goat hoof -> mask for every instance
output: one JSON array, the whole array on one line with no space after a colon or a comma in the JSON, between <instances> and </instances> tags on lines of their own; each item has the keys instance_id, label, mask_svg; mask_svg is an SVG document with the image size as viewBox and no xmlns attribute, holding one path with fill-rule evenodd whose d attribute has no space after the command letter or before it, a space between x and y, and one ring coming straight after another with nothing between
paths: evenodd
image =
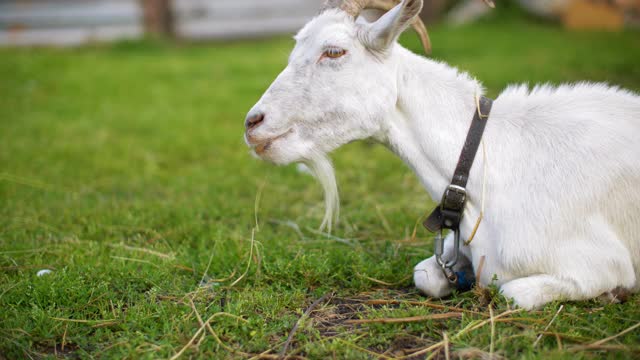
<instances>
[{"instance_id":1,"label":"goat hoof","mask_svg":"<svg viewBox=\"0 0 640 360\"><path fill-rule=\"evenodd\" d=\"M441 298L449 295L452 291L450 284L440 269L435 262L435 259L427 259L418 264L414 269L414 282L416 287L423 293L428 296L436 298Z\"/></svg>"},{"instance_id":2,"label":"goat hoof","mask_svg":"<svg viewBox=\"0 0 640 360\"><path fill-rule=\"evenodd\" d=\"M507 299L512 299L515 305L526 310L533 310L541 307L549 301L545 301L537 290L540 290L535 286L531 286L534 284L529 284L526 278L520 278L522 279L513 280L502 285L500 289L503 296Z\"/></svg>"},{"instance_id":3,"label":"goat hoof","mask_svg":"<svg viewBox=\"0 0 640 360\"><path fill-rule=\"evenodd\" d=\"M631 294L631 291L623 287L618 286L610 291L604 293L597 298L603 305L612 304L618 304L626 302Z\"/></svg>"}]
</instances>

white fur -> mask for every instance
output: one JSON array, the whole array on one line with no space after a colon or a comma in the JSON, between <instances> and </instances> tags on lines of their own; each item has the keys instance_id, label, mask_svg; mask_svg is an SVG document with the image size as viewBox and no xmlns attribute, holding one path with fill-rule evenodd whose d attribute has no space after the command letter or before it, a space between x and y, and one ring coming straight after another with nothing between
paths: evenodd
<instances>
[{"instance_id":1,"label":"white fur","mask_svg":"<svg viewBox=\"0 0 640 360\"><path fill-rule=\"evenodd\" d=\"M458 266L472 265L476 273L482 256L485 260L478 282L486 287L495 276L503 294L525 308L536 308L555 300L579 300L592 298L620 286L636 292L639 288L640 268L640 97L628 91L601 84L580 83L573 85L527 87L523 85L507 88L495 101L483 138L487 153L485 209L484 218L472 243L461 249L466 258ZM438 199L449 182L476 106L475 98L484 91L478 81L447 65L418 56L401 47L394 41L407 24L382 18L390 28L382 32L379 23L358 22L339 10L330 10L322 13L301 30L287 67L249 113L262 112L266 115L264 123L252 132L256 137L269 138L289 130L291 134L275 141L263 158L281 164L316 159L350 141L372 137L387 146L413 169L432 198ZM467 239L479 214L482 186L483 157L478 153L467 188L469 196L461 228L461 236ZM429 296L447 296L452 290L433 259L429 258L416 266L414 276L416 286ZM347 55L337 59L320 59L324 46L337 46L348 50ZM405 0L395 10L396 16L413 17L405 11L415 11L415 1ZM315 173L327 171L333 176L329 163L323 160ZM445 258L450 255L452 240L446 238ZM391 41L381 49L380 42L388 39L391 31Z\"/></svg>"},{"instance_id":2,"label":"white fur","mask_svg":"<svg viewBox=\"0 0 640 360\"><path fill-rule=\"evenodd\" d=\"M329 233L331 232L333 222L336 221L339 215L339 196L335 177L334 170L329 159L326 155L318 153L304 160L307 165L311 170L316 179L319 181L323 188L325 197L325 206L326 212L320 227L321 230L326 228Z\"/></svg>"}]
</instances>

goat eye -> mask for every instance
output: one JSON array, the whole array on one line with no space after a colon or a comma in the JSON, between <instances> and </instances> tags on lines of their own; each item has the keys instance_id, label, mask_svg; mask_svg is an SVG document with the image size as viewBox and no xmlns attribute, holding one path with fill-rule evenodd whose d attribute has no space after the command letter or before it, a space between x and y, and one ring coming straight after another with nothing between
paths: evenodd
<instances>
[{"instance_id":1,"label":"goat eye","mask_svg":"<svg viewBox=\"0 0 640 360\"><path fill-rule=\"evenodd\" d=\"M323 54L323 57L327 57L333 59L339 58L340 57L346 54L346 50L344 49L339 48L335 47L330 47L325 50Z\"/></svg>"}]
</instances>

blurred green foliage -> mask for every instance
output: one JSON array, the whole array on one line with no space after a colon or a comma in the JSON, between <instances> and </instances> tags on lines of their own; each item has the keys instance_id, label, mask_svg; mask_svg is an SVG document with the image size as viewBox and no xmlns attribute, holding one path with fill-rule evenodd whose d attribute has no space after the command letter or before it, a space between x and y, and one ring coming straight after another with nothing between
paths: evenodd
<instances>
[{"instance_id":1,"label":"blurred green foliage","mask_svg":"<svg viewBox=\"0 0 640 360\"><path fill-rule=\"evenodd\" d=\"M432 253L429 234L418 228L418 239L411 238L416 220L433 205L411 172L382 147L365 143L350 144L334 154L342 195L342 222L331 239L313 232L323 213L320 189L311 178L296 171L295 166L275 167L250 158L242 137L244 115L286 63L293 40L283 39L206 44L172 44L153 42L127 42L70 49L0 49L0 333L0 358L70 357L75 358L167 358L180 350L200 327L188 299L192 299L203 319L221 311L243 317L245 322L226 316L216 317L212 325L224 345L241 352L231 352L211 337L185 351L191 357L239 358L269 350L276 354L306 307L328 291L336 293L330 305L319 305L317 314L335 314L354 308L353 317L396 317L431 314L437 310L407 303L399 306L351 306L347 299L397 298L423 300L411 287L412 266ZM498 13L475 25L457 28L433 27L434 59L443 60L475 75L494 97L509 83L604 81L640 91L640 37L637 32L609 33L570 33L551 25ZM559 303L496 325L495 351L509 358L617 358L638 356L639 331L630 332L612 341L610 350L575 348L622 331L640 320L640 297L634 296L626 304L601 306L597 301L568 304L549 329L559 336L545 336L535 349L532 344L559 307ZM321 320L307 321L298 329L289 353L316 358L369 358L371 352L424 347L441 340L443 331L454 334L487 315L487 309L473 292L435 303L455 305L483 313L450 319L415 323L354 326L341 323L329 328ZM488 325L452 341L452 352L470 348L488 352L492 334ZM261 191L253 255L249 258L257 193ZM421 51L415 34L407 33L401 41L415 51ZM507 310L505 302L497 299L496 313ZM47 268L55 272L38 278L36 271ZM248 274L231 287L249 264Z\"/></svg>"}]
</instances>

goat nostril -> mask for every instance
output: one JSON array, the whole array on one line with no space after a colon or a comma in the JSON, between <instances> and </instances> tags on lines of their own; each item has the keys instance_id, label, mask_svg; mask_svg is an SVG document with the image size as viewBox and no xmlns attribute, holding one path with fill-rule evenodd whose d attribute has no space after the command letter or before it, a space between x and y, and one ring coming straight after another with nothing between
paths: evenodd
<instances>
[{"instance_id":1,"label":"goat nostril","mask_svg":"<svg viewBox=\"0 0 640 360\"><path fill-rule=\"evenodd\" d=\"M257 126L264 121L264 114L260 113L256 114L248 117L247 118L245 122L245 126L247 130L251 129Z\"/></svg>"}]
</instances>

